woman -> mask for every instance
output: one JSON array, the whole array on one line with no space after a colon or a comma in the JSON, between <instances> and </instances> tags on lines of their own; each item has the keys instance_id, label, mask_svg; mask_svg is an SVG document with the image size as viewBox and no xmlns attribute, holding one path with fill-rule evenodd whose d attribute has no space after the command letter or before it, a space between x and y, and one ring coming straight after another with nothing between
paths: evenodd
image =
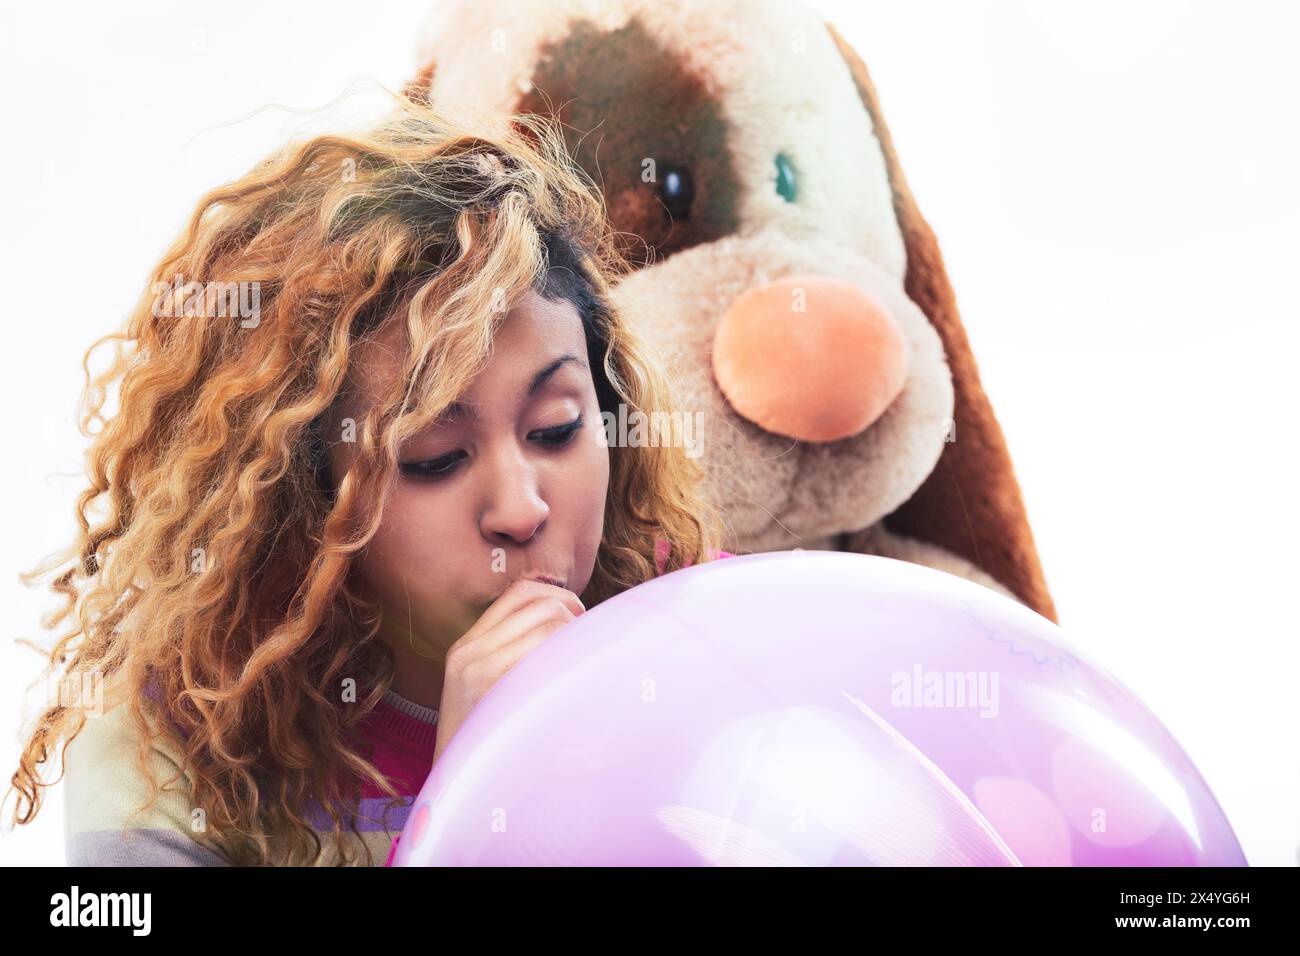
<instances>
[{"instance_id":1,"label":"woman","mask_svg":"<svg viewBox=\"0 0 1300 956\"><path fill-rule=\"evenodd\" d=\"M646 413L673 408L664 376L611 305L607 286L618 269L594 189L566 159L559 133L536 119L490 135L454 129L421 105L403 99L394 115L362 136L323 136L281 151L202 200L130 318L114 366L87 384L83 429L104 422L89 452L90 485L78 500L79 540L63 561L41 567L67 603L46 625L72 620L49 654L61 697L36 718L14 778L20 824L40 811L43 769L64 743L70 863L381 863L428 771L479 699L507 669L584 609L662 572L716 556L717 522L696 491L700 475L681 447L609 447L601 421L623 404ZM120 411L101 417L107 387L120 378Z\"/></svg>"}]
</instances>

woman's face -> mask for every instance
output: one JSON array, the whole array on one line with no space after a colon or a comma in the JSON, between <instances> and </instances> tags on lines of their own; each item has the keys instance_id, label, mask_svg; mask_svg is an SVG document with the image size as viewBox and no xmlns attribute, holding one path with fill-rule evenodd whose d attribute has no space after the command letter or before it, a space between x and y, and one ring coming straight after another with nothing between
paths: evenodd
<instances>
[{"instance_id":1,"label":"woman's face","mask_svg":"<svg viewBox=\"0 0 1300 956\"><path fill-rule=\"evenodd\" d=\"M439 423L407 441L398 453L399 471L384 510L381 527L360 559L358 574L383 607L386 633L405 635L424 648L446 649L469 628L510 582L520 577L546 581L580 594L590 579L601 539L610 454L596 433L603 428L579 314L571 302L547 300L534 291L511 310L496 335L489 363ZM353 397L336 409L330 427L338 430L344 416L357 420L382 397L400 368L396 357L404 330L394 322L385 335L363 348L353 374ZM336 487L355 454L355 444L334 442L330 450L330 467Z\"/></svg>"}]
</instances>

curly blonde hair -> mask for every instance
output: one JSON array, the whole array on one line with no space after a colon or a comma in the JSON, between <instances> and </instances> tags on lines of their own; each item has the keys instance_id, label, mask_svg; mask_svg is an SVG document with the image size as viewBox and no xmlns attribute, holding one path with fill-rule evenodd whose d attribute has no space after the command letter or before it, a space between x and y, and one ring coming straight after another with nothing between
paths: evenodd
<instances>
[{"instance_id":1,"label":"curly blonde hair","mask_svg":"<svg viewBox=\"0 0 1300 956\"><path fill-rule=\"evenodd\" d=\"M491 132L456 129L421 102L401 97L393 114L364 134L321 136L283 148L234 182L207 194L158 266L122 331L99 338L86 353L80 430L92 439L75 544L24 576L27 582L46 577L64 605L42 622L50 630L72 622L47 652L46 681L94 674L113 695L129 700L145 766L147 739L157 725L183 755L194 805L205 808L209 833L234 864L316 863L323 846L306 810L312 801L328 810L343 866L360 862L349 850L363 781L398 797L353 733L391 684L395 662L378 635L381 610L358 589L353 564L381 524L383 495L403 440L436 419L482 369L504 308L532 289L573 299L583 317L602 412L624 403L645 412L675 407L666 376L611 303L609 287L626 268L608 232L598 192L566 155L561 134L549 121L527 116ZM718 520L699 494L699 466L676 447L611 447L604 529L593 577L582 598L588 607L658 574L716 556ZM358 458L335 488L329 480L322 421L343 390L356 350L392 320L406 323L406 354L392 394L357 423ZM31 726L12 785L19 797L12 822L26 824L40 811L44 768L85 724L82 708L50 702ZM216 317L197 289L255 290L256 317ZM109 341L118 342L111 368L92 377L90 354ZM341 706L339 688L350 677L360 689L358 702ZM119 384L119 410L107 419L101 413L111 385ZM670 547L658 568L654 555L661 540ZM163 786L151 776L152 807Z\"/></svg>"}]
</instances>

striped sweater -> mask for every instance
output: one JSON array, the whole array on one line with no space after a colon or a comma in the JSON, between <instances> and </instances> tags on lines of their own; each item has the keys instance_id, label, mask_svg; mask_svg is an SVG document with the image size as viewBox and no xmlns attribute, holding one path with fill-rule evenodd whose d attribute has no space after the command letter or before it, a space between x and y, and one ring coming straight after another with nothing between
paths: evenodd
<instances>
[{"instance_id":1,"label":"striped sweater","mask_svg":"<svg viewBox=\"0 0 1300 956\"><path fill-rule=\"evenodd\" d=\"M67 745L64 760L66 862L75 866L229 865L221 848L203 834L203 812L191 805L187 776L171 784L145 814L136 813L149 799L149 781L138 769L138 735L128 707L120 705L88 718L81 732ZM372 761L391 781L402 798L399 804L368 784L363 791L357 828L376 865L384 864L431 767L435 748L437 711L408 700L389 690L360 726L361 735L374 746ZM147 757L157 780L164 783L177 774L180 756L163 739L155 739ZM316 865L330 865L339 859L329 816L320 807L310 816L325 849Z\"/></svg>"}]
</instances>

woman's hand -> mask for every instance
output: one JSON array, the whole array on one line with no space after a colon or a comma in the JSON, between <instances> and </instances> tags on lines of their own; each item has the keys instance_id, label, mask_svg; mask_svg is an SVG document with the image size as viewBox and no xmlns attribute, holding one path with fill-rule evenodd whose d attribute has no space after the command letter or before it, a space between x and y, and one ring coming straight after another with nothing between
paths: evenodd
<instances>
[{"instance_id":1,"label":"woman's hand","mask_svg":"<svg viewBox=\"0 0 1300 956\"><path fill-rule=\"evenodd\" d=\"M448 649L439 714L434 763L438 760L460 726L483 697L508 670L552 633L586 611L574 592L550 584L519 578L512 582L487 609L473 626Z\"/></svg>"}]
</instances>

